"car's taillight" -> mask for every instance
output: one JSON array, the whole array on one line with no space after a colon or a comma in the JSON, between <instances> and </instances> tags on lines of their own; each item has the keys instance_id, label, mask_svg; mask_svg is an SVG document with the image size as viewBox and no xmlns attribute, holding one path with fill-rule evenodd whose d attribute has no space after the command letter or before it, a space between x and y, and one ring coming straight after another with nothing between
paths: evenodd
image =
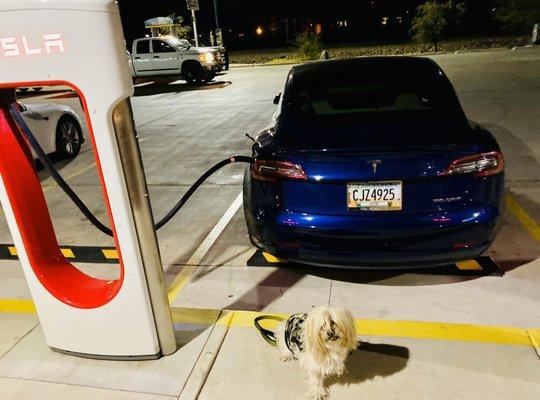
<instances>
[{"instance_id":1,"label":"car's taillight","mask_svg":"<svg viewBox=\"0 0 540 400\"><path fill-rule=\"evenodd\" d=\"M503 172L505 167L504 158L500 152L494 151L495 152L482 153L461 158L454 161L452 163L447 169L439 174L443 176L473 173L477 177L484 177L497 174Z\"/></svg>"},{"instance_id":2,"label":"car's taillight","mask_svg":"<svg viewBox=\"0 0 540 400\"><path fill-rule=\"evenodd\" d=\"M281 179L287 179L306 180L307 176L301 166L291 162L283 161L260 160L256 160L251 167L251 177L256 180L268 182L275 182Z\"/></svg>"}]
</instances>

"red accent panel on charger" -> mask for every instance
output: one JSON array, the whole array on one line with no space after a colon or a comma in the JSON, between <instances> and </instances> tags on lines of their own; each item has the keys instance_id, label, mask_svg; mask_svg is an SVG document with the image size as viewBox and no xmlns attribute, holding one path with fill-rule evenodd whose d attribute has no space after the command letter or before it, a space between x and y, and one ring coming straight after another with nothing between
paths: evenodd
<instances>
[{"instance_id":1,"label":"red accent panel on charger","mask_svg":"<svg viewBox=\"0 0 540 400\"><path fill-rule=\"evenodd\" d=\"M32 268L36 276L42 284L54 297L68 305L79 308L88 309L100 307L110 302L119 291L122 285L122 279L110 281L93 278L80 271L65 259L59 247L45 199L29 146L6 108L2 107L0 111L0 173L24 244L25 250Z\"/></svg>"}]
</instances>

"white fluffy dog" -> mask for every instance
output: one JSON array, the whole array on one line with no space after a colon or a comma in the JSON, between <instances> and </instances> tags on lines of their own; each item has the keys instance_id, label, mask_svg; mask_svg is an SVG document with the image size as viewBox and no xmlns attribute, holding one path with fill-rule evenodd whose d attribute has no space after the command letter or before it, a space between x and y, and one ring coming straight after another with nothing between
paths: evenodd
<instances>
[{"instance_id":1,"label":"white fluffy dog","mask_svg":"<svg viewBox=\"0 0 540 400\"><path fill-rule=\"evenodd\" d=\"M319 400L325 399L328 395L328 390L324 383L325 378L340 376L345 372L345 361L349 353L358 347L355 325L351 312L340 307L322 306L315 309L308 314L296 314L280 325L276 333L276 344L282 361L289 361L293 359L297 359L302 368L307 372L310 386L309 398Z\"/></svg>"}]
</instances>

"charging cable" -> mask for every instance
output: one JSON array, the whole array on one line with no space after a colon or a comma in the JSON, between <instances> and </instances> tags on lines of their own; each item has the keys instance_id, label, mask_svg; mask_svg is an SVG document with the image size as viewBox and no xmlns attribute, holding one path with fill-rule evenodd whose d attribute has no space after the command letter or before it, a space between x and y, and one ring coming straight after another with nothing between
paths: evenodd
<instances>
[{"instance_id":1,"label":"charging cable","mask_svg":"<svg viewBox=\"0 0 540 400\"><path fill-rule=\"evenodd\" d=\"M11 103L9 107L9 112L27 139L30 145L43 165L47 170L55 181L88 220L99 230L103 233L109 236L113 236L112 230L103 224L90 210L59 173L31 131L20 113L17 103ZM203 183L216 172L227 165L237 163L253 163L253 157L234 155L218 163L207 171L195 182L166 216L155 224L156 231L161 228L174 218L174 217Z\"/></svg>"}]
</instances>

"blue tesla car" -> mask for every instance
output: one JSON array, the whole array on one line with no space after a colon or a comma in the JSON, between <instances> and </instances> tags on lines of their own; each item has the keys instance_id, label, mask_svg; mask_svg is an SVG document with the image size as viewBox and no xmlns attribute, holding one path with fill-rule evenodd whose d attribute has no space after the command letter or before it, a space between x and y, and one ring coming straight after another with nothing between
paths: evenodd
<instances>
[{"instance_id":1,"label":"blue tesla car","mask_svg":"<svg viewBox=\"0 0 540 400\"><path fill-rule=\"evenodd\" d=\"M292 68L286 81L284 91L273 100L278 106L271 125L260 133L253 147L254 162L246 172L244 183L244 209L250 237L253 243L275 256L311 265L353 268L438 266L475 258L484 252L494 240L501 212L504 187L504 160L497 142L489 132L467 119L451 84L439 66L431 59L411 57L376 57L310 63Z\"/></svg>"}]
</instances>

